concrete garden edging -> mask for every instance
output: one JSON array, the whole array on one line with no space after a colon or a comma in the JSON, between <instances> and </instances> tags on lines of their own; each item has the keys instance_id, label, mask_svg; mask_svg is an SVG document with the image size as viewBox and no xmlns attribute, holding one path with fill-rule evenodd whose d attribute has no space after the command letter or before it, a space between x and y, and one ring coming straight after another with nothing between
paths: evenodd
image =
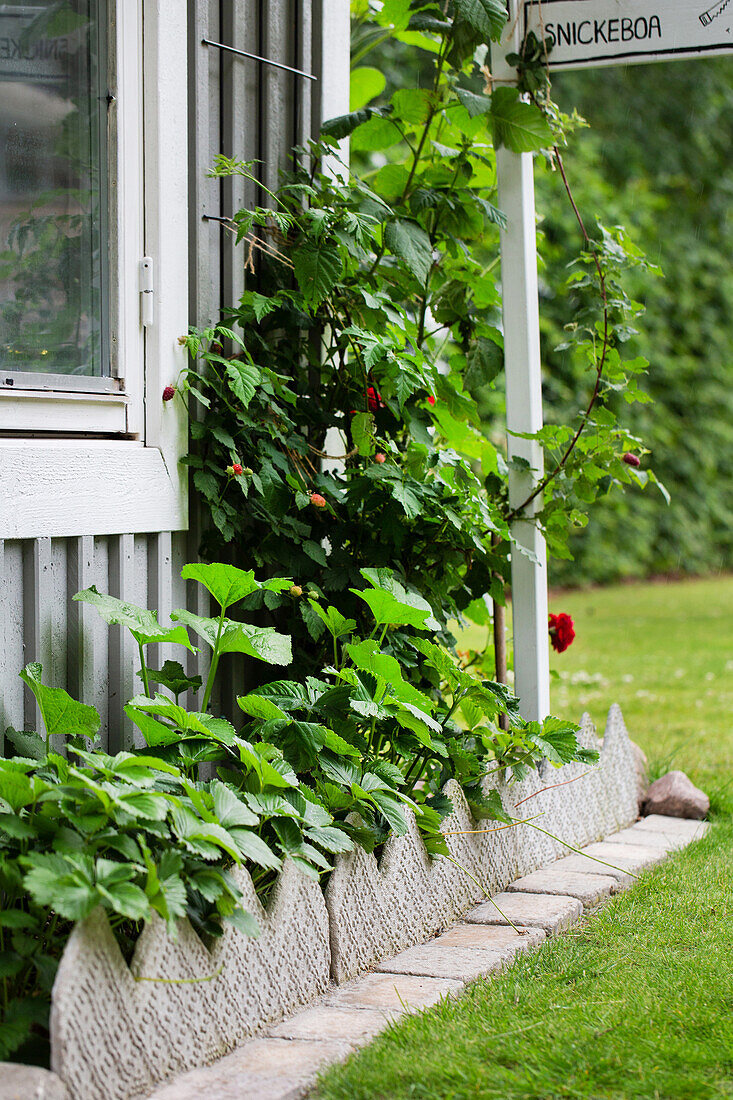
<instances>
[{"instance_id":1,"label":"concrete garden edging","mask_svg":"<svg viewBox=\"0 0 733 1100\"><path fill-rule=\"evenodd\" d=\"M556 860L571 846L579 848L630 825L637 818L639 795L636 756L617 705L610 709L602 745L587 714L582 718L582 743L601 749L597 767L574 764L500 788L504 804L513 816L537 817L536 824L566 841L565 845L527 824L487 833L493 823L475 824L460 787L452 780L445 789L455 808L443 826L452 860L429 858L412 819L406 836L389 838L380 861L360 849L337 860L325 892L289 863L281 873L266 911L260 906L247 871L236 871L247 904L263 930L255 941L229 927L209 951L186 921L181 922L175 944L157 918L146 925L128 967L101 910L76 926L62 958L54 986L51 1023L52 1069L42 1095L63 1097L63 1084L72 1100L139 1100L172 1076L208 1064L323 994L332 979L339 984L426 940L455 921L479 901ZM0 1086L0 1098L15 1096Z\"/></svg>"}]
</instances>

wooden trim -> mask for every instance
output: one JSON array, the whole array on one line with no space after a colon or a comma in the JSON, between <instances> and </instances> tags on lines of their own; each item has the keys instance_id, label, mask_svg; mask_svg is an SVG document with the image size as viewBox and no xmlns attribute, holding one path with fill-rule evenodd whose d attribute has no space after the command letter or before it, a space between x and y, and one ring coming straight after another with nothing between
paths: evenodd
<instances>
[{"instance_id":1,"label":"wooden trim","mask_svg":"<svg viewBox=\"0 0 733 1100\"><path fill-rule=\"evenodd\" d=\"M10 539L114 534L185 530L188 524L186 495L180 493L180 472L161 450L131 441L0 439L0 537Z\"/></svg>"}]
</instances>

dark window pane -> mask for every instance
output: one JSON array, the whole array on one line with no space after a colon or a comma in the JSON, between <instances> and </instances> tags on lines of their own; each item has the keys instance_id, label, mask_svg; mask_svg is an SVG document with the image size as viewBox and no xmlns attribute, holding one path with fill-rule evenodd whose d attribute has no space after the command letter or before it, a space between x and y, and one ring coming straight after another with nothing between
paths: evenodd
<instances>
[{"instance_id":1,"label":"dark window pane","mask_svg":"<svg viewBox=\"0 0 733 1100\"><path fill-rule=\"evenodd\" d=\"M0 3L0 369L91 376L108 375L106 344L106 243L106 152L103 141L106 121L106 49L101 0L38 0L30 4Z\"/></svg>"}]
</instances>

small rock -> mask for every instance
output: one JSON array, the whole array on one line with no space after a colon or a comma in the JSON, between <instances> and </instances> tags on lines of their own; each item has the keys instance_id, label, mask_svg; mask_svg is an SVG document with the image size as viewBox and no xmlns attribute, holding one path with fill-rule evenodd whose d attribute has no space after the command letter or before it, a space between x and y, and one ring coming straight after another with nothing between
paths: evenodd
<instances>
[{"instance_id":1,"label":"small rock","mask_svg":"<svg viewBox=\"0 0 733 1100\"><path fill-rule=\"evenodd\" d=\"M674 817L701 820L708 814L710 804L708 796L701 790L695 786L684 772L675 769L654 782L648 790L643 809L644 815L659 814Z\"/></svg>"}]
</instances>

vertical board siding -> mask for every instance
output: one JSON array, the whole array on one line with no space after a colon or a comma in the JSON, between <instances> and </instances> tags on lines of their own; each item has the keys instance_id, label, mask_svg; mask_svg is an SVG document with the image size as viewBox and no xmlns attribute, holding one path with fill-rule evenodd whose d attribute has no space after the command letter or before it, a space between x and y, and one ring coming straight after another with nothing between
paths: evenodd
<instances>
[{"instance_id":1,"label":"vertical board siding","mask_svg":"<svg viewBox=\"0 0 733 1100\"><path fill-rule=\"evenodd\" d=\"M216 218L227 218L244 206L266 203L265 192L240 176L220 181L206 176L219 152L257 163L253 169L267 188L276 189L281 169L291 166L292 145L305 144L318 123L320 87L301 77L201 44L204 37L319 75L324 0L187 0L190 146L190 317L193 324L206 325L219 318L222 308L237 302L245 287L245 247L234 245L232 235ZM161 622L169 623L171 610L184 605L201 615L211 614L206 591L179 578L183 563L197 558L203 520L194 498L190 532L111 536L101 534L59 539L0 540L0 751L5 727L38 729L39 717L34 698L17 675L30 660L43 663L44 681L95 707L101 716L101 746L112 752L139 743L139 735L122 711L125 701L142 689L137 648L127 631L106 625L91 606L71 599L77 591L95 585L100 592L158 610ZM247 662L236 657L225 663L218 703L223 713L237 715L236 697L246 690ZM148 661L155 668L171 657L182 662L190 674L208 675L208 654L187 654L178 646L149 647Z\"/></svg>"},{"instance_id":2,"label":"vertical board siding","mask_svg":"<svg viewBox=\"0 0 733 1100\"><path fill-rule=\"evenodd\" d=\"M102 748L114 752L139 742L122 708L129 698L142 690L137 647L127 631L118 626L108 627L92 606L71 599L76 592L91 586L130 602L159 610L161 623L170 623L170 611L186 605L186 587L179 574L188 554L187 533L162 532L148 535L86 536L75 538L0 541L0 624L3 630L0 651L0 734L9 726L18 729L40 729L40 719L34 697L17 675L29 661L42 662L44 683L66 689L75 698L95 707L100 715ZM148 657L151 664L169 657L186 664L185 650L167 645ZM60 742L54 748L65 751Z\"/></svg>"}]
</instances>

